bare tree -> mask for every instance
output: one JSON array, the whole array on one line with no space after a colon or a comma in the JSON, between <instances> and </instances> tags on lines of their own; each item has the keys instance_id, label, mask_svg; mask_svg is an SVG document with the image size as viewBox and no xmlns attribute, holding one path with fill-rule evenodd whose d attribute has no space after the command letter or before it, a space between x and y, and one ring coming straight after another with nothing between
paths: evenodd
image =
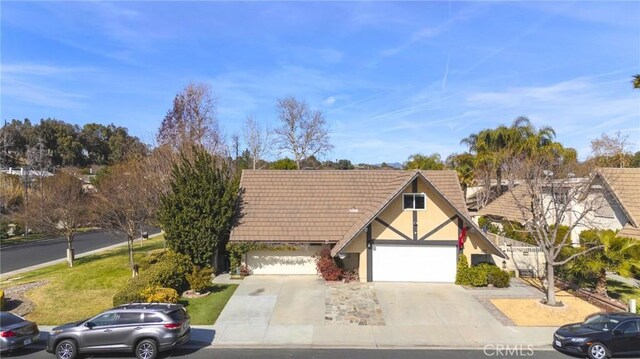
<instances>
[{"instance_id":1,"label":"bare tree","mask_svg":"<svg viewBox=\"0 0 640 359\"><path fill-rule=\"evenodd\" d=\"M629 140L629 134L624 134L618 131L612 136L610 136L604 133L598 138L591 140L591 147L595 162L598 166L605 167L619 167L621 168L628 167L632 159L631 146L632 144Z\"/></svg>"},{"instance_id":2,"label":"bare tree","mask_svg":"<svg viewBox=\"0 0 640 359\"><path fill-rule=\"evenodd\" d=\"M268 127L265 127L264 132L260 129L258 122L252 117L247 117L244 130L244 140L249 150L251 157L253 170L257 169L257 163L269 154L270 151L273 144L271 137L271 132Z\"/></svg>"},{"instance_id":3,"label":"bare tree","mask_svg":"<svg viewBox=\"0 0 640 359\"><path fill-rule=\"evenodd\" d=\"M505 163L504 167L509 180L509 191L506 195L511 196L520 213L520 221L544 254L546 262L546 304L557 305L555 297L555 268L564 264L579 256L594 250L600 250L603 246L594 246L584 249L577 249L569 255L562 249L572 245L571 234L576 229L589 229L597 226L597 219L593 214L606 203L601 178L596 172L587 177L577 178L574 173L575 162L566 163L553 156L538 155L525 158L514 158ZM560 230L561 225L569 227L563 234ZM517 187L513 185L516 181L520 183Z\"/></svg>"},{"instance_id":4,"label":"bare tree","mask_svg":"<svg viewBox=\"0 0 640 359\"><path fill-rule=\"evenodd\" d=\"M186 150L195 144L201 145L212 153L224 152L224 143L222 134L219 128L216 116L216 102L209 85L201 83L191 83L181 92L175 96L172 109L168 111L161 124L157 138L157 142L161 145L168 144L178 151Z\"/></svg>"},{"instance_id":5,"label":"bare tree","mask_svg":"<svg viewBox=\"0 0 640 359\"><path fill-rule=\"evenodd\" d=\"M47 232L54 233L65 237L68 245L67 252L67 262L69 267L73 267L74 257L73 241L78 229L89 221L89 213L88 208L90 201L90 195L83 189L81 181L77 178L64 172L60 172L55 175L50 177L42 178L40 189L41 195L32 197L32 205L27 215L33 219L37 228Z\"/></svg>"},{"instance_id":6,"label":"bare tree","mask_svg":"<svg viewBox=\"0 0 640 359\"><path fill-rule=\"evenodd\" d=\"M329 135L326 121L322 112L310 110L307 104L292 97L277 100L277 110L278 116L281 126L275 130L276 137L276 142L280 150L284 152L288 152L292 154L298 168L303 160L311 156L319 155L330 151L333 147L329 141Z\"/></svg>"},{"instance_id":7,"label":"bare tree","mask_svg":"<svg viewBox=\"0 0 640 359\"><path fill-rule=\"evenodd\" d=\"M157 214L157 207L163 180L153 176L159 174L166 163L156 163L154 168L144 159L131 159L126 162L110 167L104 178L100 180L98 186L97 199L95 203L95 211L98 221L103 228L111 229L125 234L128 242L129 264L132 271L132 276L136 275L133 251L133 245L134 239L140 237L146 224L155 222Z\"/></svg>"}]
</instances>

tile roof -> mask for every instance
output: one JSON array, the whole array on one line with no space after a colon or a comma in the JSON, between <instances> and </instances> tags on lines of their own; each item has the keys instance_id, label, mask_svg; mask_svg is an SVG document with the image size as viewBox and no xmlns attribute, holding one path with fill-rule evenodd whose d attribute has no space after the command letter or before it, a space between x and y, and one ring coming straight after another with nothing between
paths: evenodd
<instances>
[{"instance_id":1,"label":"tile roof","mask_svg":"<svg viewBox=\"0 0 640 359\"><path fill-rule=\"evenodd\" d=\"M620 204L630 223L624 226L619 235L622 235L640 239L640 168L601 168L597 171L604 177L605 182Z\"/></svg>"},{"instance_id":2,"label":"tile roof","mask_svg":"<svg viewBox=\"0 0 640 359\"><path fill-rule=\"evenodd\" d=\"M242 191L242 216L231 234L230 241L255 241L301 243L305 242L320 243L329 243L348 242L415 178L420 174L472 224L455 171L408 171L386 170L371 171L359 170L314 171L244 170L240 184Z\"/></svg>"},{"instance_id":3,"label":"tile roof","mask_svg":"<svg viewBox=\"0 0 640 359\"><path fill-rule=\"evenodd\" d=\"M522 213L518 207L518 203L527 203L530 196L525 185L519 185L514 187L511 191L508 190L476 213L480 216L490 216L504 218L508 220L522 222Z\"/></svg>"}]
</instances>

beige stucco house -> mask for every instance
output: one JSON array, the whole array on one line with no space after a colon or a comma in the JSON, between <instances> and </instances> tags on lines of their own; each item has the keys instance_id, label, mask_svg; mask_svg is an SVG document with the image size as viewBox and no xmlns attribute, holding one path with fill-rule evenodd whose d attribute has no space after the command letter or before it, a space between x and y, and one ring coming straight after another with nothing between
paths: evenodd
<instances>
[{"instance_id":1,"label":"beige stucco house","mask_svg":"<svg viewBox=\"0 0 640 359\"><path fill-rule=\"evenodd\" d=\"M588 186L588 192L581 196L572 196L565 215L562 224L572 227L571 239L576 246L579 242L579 236L582 231L590 229L609 229L619 231L618 236L640 239L640 168L598 168L593 175L593 185ZM517 185L511 192L507 192L477 212L477 216L485 216L499 224L502 219L524 223L523 215L518 206L518 202L524 204L531 200L525 185ZM550 196L550 187L544 187L542 195L545 202L545 208L553 208L552 198L563 198L559 196ZM577 185L589 179L583 178L576 178L571 181L566 181L562 184L569 187L573 182ZM553 222L554 211L549 210L549 220Z\"/></svg>"},{"instance_id":2,"label":"beige stucco house","mask_svg":"<svg viewBox=\"0 0 640 359\"><path fill-rule=\"evenodd\" d=\"M241 218L231 234L230 242L252 242L294 245L295 250L271 250L267 248L247 252L244 261L254 274L316 274L315 257L324 245L330 245L332 255L341 258L347 268L357 270L361 281L454 282L457 257L465 254L470 263L473 255L487 256L496 255L506 259L505 254L490 241L470 219L455 171L259 171L245 170L241 180ZM465 231L465 244L460 249L458 240Z\"/></svg>"}]
</instances>

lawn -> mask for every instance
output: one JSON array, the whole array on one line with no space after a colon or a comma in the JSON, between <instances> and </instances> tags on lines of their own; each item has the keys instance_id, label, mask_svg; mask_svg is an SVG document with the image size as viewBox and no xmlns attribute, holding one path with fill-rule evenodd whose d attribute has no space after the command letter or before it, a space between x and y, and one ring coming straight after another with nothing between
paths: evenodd
<instances>
[{"instance_id":1,"label":"lawn","mask_svg":"<svg viewBox=\"0 0 640 359\"><path fill-rule=\"evenodd\" d=\"M76 259L73 269L69 268L63 263L20 274L10 281L3 281L0 287L7 287L23 283L39 281L48 281L45 285L32 289L26 293L26 297L35 304L35 310L28 314L27 318L43 325L56 325L89 317L111 307L113 295L124 285L131 275L128 263L127 246ZM236 287L215 286L212 293L207 297L189 300L185 302L192 317L193 324L205 323L210 324L215 320ZM162 248L164 244L164 238L160 236L149 240L145 240L141 247L138 243L134 246L136 259L140 258L151 250Z\"/></svg>"},{"instance_id":2,"label":"lawn","mask_svg":"<svg viewBox=\"0 0 640 359\"><path fill-rule=\"evenodd\" d=\"M207 296L199 298L195 298L189 299L181 298L180 303L186 306L188 312L191 317L191 324L196 325L210 325L214 324L226 304L237 288L237 285L214 285L208 289L211 293Z\"/></svg>"}]
</instances>

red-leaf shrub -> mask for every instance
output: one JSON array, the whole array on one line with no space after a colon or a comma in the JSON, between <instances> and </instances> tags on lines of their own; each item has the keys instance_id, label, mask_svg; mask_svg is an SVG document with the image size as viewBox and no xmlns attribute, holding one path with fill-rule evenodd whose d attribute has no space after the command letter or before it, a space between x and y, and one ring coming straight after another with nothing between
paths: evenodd
<instances>
[{"instance_id":1,"label":"red-leaf shrub","mask_svg":"<svg viewBox=\"0 0 640 359\"><path fill-rule=\"evenodd\" d=\"M316 263L317 270L320 275L327 281L338 281L343 279L344 273L343 269L339 268L334 259L331 255L331 251L329 247L325 246L321 251L318 256Z\"/></svg>"}]
</instances>

